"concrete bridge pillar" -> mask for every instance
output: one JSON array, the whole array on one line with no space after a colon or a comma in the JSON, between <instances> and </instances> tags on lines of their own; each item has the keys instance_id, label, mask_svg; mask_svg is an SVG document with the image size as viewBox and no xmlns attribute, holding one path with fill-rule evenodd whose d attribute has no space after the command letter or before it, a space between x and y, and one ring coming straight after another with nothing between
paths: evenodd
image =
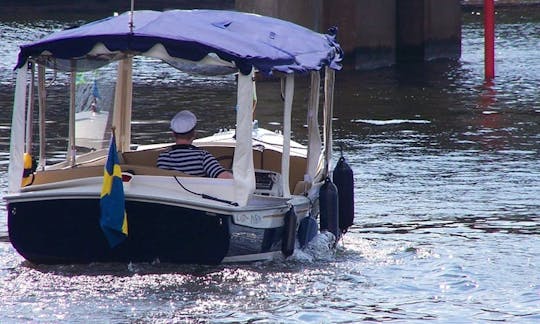
<instances>
[{"instance_id":1,"label":"concrete bridge pillar","mask_svg":"<svg viewBox=\"0 0 540 324\"><path fill-rule=\"evenodd\" d=\"M296 23L313 30L318 31L324 28L322 19L323 0L296 0L292 1L282 0L235 0L235 6L238 11L255 13L290 21Z\"/></svg>"},{"instance_id":2,"label":"concrete bridge pillar","mask_svg":"<svg viewBox=\"0 0 540 324\"><path fill-rule=\"evenodd\" d=\"M461 52L461 10L460 1L448 0L396 0L397 21L396 26L396 58L398 63L405 62L429 60L442 58L455 59L459 59Z\"/></svg>"},{"instance_id":3,"label":"concrete bridge pillar","mask_svg":"<svg viewBox=\"0 0 540 324\"><path fill-rule=\"evenodd\" d=\"M335 26L339 28L338 39L345 53L344 66L362 70L415 61L421 61L441 58L458 59L461 54L461 11L460 0L297 0L293 1L281 0L235 0L236 10L262 14L292 21L319 32L326 32L329 27Z\"/></svg>"},{"instance_id":4,"label":"concrete bridge pillar","mask_svg":"<svg viewBox=\"0 0 540 324\"><path fill-rule=\"evenodd\" d=\"M338 39L345 53L345 64L356 69L363 70L393 65L396 61L396 11L395 0L333 0L326 3L325 27L335 25L339 27Z\"/></svg>"}]
</instances>

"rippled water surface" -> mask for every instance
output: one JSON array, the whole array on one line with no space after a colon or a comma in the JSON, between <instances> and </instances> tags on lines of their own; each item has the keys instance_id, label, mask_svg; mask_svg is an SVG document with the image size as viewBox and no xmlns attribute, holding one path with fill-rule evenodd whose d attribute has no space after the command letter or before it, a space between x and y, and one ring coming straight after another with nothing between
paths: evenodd
<instances>
[{"instance_id":1,"label":"rippled water surface","mask_svg":"<svg viewBox=\"0 0 540 324\"><path fill-rule=\"evenodd\" d=\"M457 62L437 62L365 72L342 72L337 75L335 138L355 172L356 221L335 252L328 249L328 238L321 234L307 251L296 252L291 259L263 263L211 267L158 264L98 264L70 266L35 266L24 261L11 247L7 234L5 202L0 203L0 322L313 322L317 323L374 320L461 322L505 321L539 323L540 319L540 84L540 12L539 8L500 10L497 17L496 78L492 85L483 83L483 34L480 15L464 12L462 58ZM146 144L168 140L167 122L184 101L200 115L202 130L209 134L223 127L233 127L234 80L227 78L185 78L165 68L150 69L150 63L142 61L135 79L135 107L147 108L135 111L134 141ZM6 192L10 115L14 84L13 71L18 45L78 22L68 18L43 21L0 20L0 193ZM281 116L273 110L281 104L276 85L269 81L258 85L259 104L256 114L262 127L278 129ZM294 137L302 142L305 121L301 107L294 117L295 124ZM51 91L60 108L67 100L60 90L63 82L61 76ZM63 125L48 128L58 136L50 145L62 145L67 131ZM298 89L296 100L305 100L305 93ZM66 110L50 108L59 115Z\"/></svg>"}]
</instances>

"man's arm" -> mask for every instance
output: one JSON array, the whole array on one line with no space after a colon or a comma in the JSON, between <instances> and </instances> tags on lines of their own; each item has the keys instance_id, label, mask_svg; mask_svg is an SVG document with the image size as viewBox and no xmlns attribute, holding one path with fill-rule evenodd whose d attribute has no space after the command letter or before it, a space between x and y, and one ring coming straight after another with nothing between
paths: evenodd
<instances>
[{"instance_id":1,"label":"man's arm","mask_svg":"<svg viewBox=\"0 0 540 324\"><path fill-rule=\"evenodd\" d=\"M233 179L233 174L231 172L227 171L224 171L220 173L217 177L217 178L226 179Z\"/></svg>"},{"instance_id":2,"label":"man's arm","mask_svg":"<svg viewBox=\"0 0 540 324\"><path fill-rule=\"evenodd\" d=\"M207 151L204 150L205 154L203 161L203 168L208 176L216 178L227 179L232 179L233 177L231 172L225 170L213 155Z\"/></svg>"}]
</instances>

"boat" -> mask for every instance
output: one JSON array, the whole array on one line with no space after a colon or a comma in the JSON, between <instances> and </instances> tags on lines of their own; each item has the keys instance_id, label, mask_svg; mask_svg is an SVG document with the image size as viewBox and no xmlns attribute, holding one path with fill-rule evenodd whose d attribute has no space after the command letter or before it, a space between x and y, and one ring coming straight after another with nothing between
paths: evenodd
<instances>
[{"instance_id":1,"label":"boat","mask_svg":"<svg viewBox=\"0 0 540 324\"><path fill-rule=\"evenodd\" d=\"M333 181L349 184L339 189L332 181L332 124L335 72L341 69L342 50L337 42L335 28L324 35L284 20L247 13L217 10L132 11L54 33L40 40L21 46L16 67L17 76L11 133L8 190L4 198L7 202L9 239L16 251L28 261L38 264L67 264L101 262L159 262L203 264L268 260L281 256L287 257L308 244L319 231L331 232L336 241L352 223L352 198L338 200L345 191L350 197L352 190L351 175L344 181ZM195 143L212 153L224 167L232 171L234 179L219 179L191 176L180 172L156 168L156 158L169 144L136 145L131 140L133 58L138 56L148 57L168 63L171 67L188 73L206 75L236 75L237 89L236 128L198 139ZM46 77L51 72L65 75L69 83L70 98L68 108L69 129L65 157L60 161L47 161L46 130L47 122ZM125 239L112 245L100 224L102 211L100 207L106 164L116 153L121 172L122 200L124 204ZM117 64L115 91L111 109L101 116L95 111L77 107L77 74L111 65ZM279 133L262 128L253 119L256 79L260 76L280 79L283 99L283 125ZM310 78L306 146L291 140L291 123L295 77ZM77 136L93 125L99 124L99 132L112 136L110 147L82 151ZM348 220L339 222L338 207L345 204L350 206L339 210L349 210ZM111 119L111 131L103 130L107 119ZM322 106L323 124L319 124L319 106ZM94 124L88 117L104 117Z\"/></svg>"}]
</instances>

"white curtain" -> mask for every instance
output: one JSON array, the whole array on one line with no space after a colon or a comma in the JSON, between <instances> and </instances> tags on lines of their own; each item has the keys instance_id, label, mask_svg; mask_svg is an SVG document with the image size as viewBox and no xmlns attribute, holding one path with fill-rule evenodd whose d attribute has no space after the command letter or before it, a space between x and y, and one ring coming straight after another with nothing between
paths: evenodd
<instances>
[{"instance_id":1,"label":"white curtain","mask_svg":"<svg viewBox=\"0 0 540 324\"><path fill-rule=\"evenodd\" d=\"M314 180L321 158L321 150L322 142L320 133L318 120L320 91L320 71L311 71L311 90L309 103L307 120L308 130L308 155L307 168L306 172L310 180Z\"/></svg>"},{"instance_id":2,"label":"white curtain","mask_svg":"<svg viewBox=\"0 0 540 324\"><path fill-rule=\"evenodd\" d=\"M331 166L333 146L332 126L333 110L333 95L334 91L335 71L329 67L325 67L325 88L324 117L324 149L325 153L324 170L324 175L326 176L330 175L331 171Z\"/></svg>"},{"instance_id":3,"label":"white curtain","mask_svg":"<svg viewBox=\"0 0 540 324\"><path fill-rule=\"evenodd\" d=\"M284 104L283 127L283 146L281 170L283 187L283 193L284 197L290 197L289 171L290 167L290 151L291 129L291 123L292 107L294 91L294 74L288 74L285 78L285 99Z\"/></svg>"},{"instance_id":4,"label":"white curtain","mask_svg":"<svg viewBox=\"0 0 540 324\"><path fill-rule=\"evenodd\" d=\"M8 193L14 193L20 191L23 172L24 167L23 162L25 135L25 113L27 86L27 65L25 64L17 70L17 76L12 118L10 146L10 158L8 170Z\"/></svg>"},{"instance_id":5,"label":"white curtain","mask_svg":"<svg viewBox=\"0 0 540 324\"><path fill-rule=\"evenodd\" d=\"M247 204L249 197L255 190L255 178L253 161L252 142L252 112L254 93L254 85L253 80L254 74L253 71L248 75L238 74L238 87L237 98L238 108L236 122L236 144L233 165L233 171L235 187L235 200L241 207Z\"/></svg>"}]
</instances>

